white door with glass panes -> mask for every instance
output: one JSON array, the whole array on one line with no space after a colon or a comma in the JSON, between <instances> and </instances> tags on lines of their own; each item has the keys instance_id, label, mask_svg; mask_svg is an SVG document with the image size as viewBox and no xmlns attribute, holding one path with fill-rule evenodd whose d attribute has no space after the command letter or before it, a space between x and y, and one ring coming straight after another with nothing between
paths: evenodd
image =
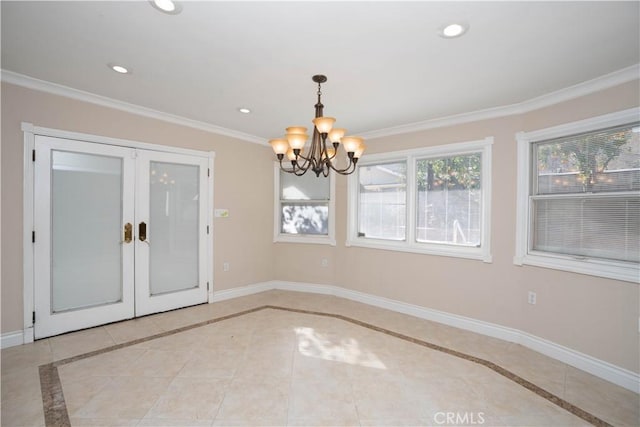
<instances>
[{"instance_id":1,"label":"white door with glass panes","mask_svg":"<svg viewBox=\"0 0 640 427\"><path fill-rule=\"evenodd\" d=\"M207 157L174 154L36 135L35 139L34 190L34 277L35 339L147 314L200 303L207 301L207 221L206 210L208 199Z\"/></svg>"},{"instance_id":2,"label":"white door with glass panes","mask_svg":"<svg viewBox=\"0 0 640 427\"><path fill-rule=\"evenodd\" d=\"M136 315L143 315L196 304L207 300L207 288L206 284L207 264L204 256L207 252L206 244L207 226L207 204L203 202L207 193L207 158L196 158L189 156L149 151L139 152L138 159L137 183L139 190L136 200L136 222L137 226L135 290L136 298Z\"/></svg>"}]
</instances>

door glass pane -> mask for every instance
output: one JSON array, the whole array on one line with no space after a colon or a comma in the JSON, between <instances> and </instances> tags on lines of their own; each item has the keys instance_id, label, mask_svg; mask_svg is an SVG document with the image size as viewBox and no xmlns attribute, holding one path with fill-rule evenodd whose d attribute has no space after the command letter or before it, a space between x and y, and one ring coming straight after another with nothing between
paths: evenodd
<instances>
[{"instance_id":1,"label":"door glass pane","mask_svg":"<svg viewBox=\"0 0 640 427\"><path fill-rule=\"evenodd\" d=\"M52 212L51 259L52 313L118 302L122 300L122 257L121 252L122 224L122 159L106 156L59 151L53 150L52 155L52 175L51 200Z\"/></svg>"},{"instance_id":2,"label":"door glass pane","mask_svg":"<svg viewBox=\"0 0 640 427\"><path fill-rule=\"evenodd\" d=\"M199 285L198 269L199 247L199 166L157 162L150 162L150 206L148 239L149 247L149 271L151 295L155 295L194 288Z\"/></svg>"}]
</instances>

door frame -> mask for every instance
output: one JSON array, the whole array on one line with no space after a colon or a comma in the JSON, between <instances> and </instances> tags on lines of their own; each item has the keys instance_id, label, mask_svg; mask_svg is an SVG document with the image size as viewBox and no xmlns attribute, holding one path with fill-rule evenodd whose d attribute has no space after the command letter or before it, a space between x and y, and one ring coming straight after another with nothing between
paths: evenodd
<instances>
[{"instance_id":1,"label":"door frame","mask_svg":"<svg viewBox=\"0 0 640 427\"><path fill-rule=\"evenodd\" d=\"M213 225L213 205L214 197L213 184L215 151L203 151L102 136L36 126L27 122L21 122L21 128L23 135L23 311L23 343L30 343L34 341L34 316L35 312L34 297L35 293L34 268L34 246L32 240L35 229L34 216L34 196L35 192L34 171L34 152L36 135L47 136L99 144L104 144L137 149L188 155L206 158L208 163L207 222L210 231L206 238L207 260L208 303L212 303L214 286L213 261L214 254L213 239L214 230Z\"/></svg>"}]
</instances>

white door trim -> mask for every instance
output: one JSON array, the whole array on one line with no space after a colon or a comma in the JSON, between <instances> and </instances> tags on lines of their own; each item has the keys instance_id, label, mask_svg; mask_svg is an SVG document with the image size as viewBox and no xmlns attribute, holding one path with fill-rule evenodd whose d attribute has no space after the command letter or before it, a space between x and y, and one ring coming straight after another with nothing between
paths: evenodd
<instances>
[{"instance_id":1,"label":"white door trim","mask_svg":"<svg viewBox=\"0 0 640 427\"><path fill-rule=\"evenodd\" d=\"M35 128L32 124L23 122L22 125L24 146L23 159L23 308L23 339L25 344L30 343L34 341L33 319L33 313L35 313L34 302L34 256L32 240L32 235L34 228L34 212L33 208L34 202L34 163L32 159L32 155L35 145Z\"/></svg>"},{"instance_id":2,"label":"white door trim","mask_svg":"<svg viewBox=\"0 0 640 427\"><path fill-rule=\"evenodd\" d=\"M209 198L208 203L207 222L210 228L210 232L207 237L207 245L209 253L207 270L208 274L209 291L208 302L213 303L213 291L215 286L213 280L213 216L214 196L213 181L215 152L211 151L207 152L198 150L153 144L130 140L120 139L56 129L36 126L28 122L22 122L23 140L24 147L23 156L23 311L23 343L29 343L34 341L33 321L34 305L34 257L32 241L32 233L34 229L34 165L32 159L32 154L34 147L35 135L49 136L105 144L158 151L206 157L209 163L208 192Z\"/></svg>"}]
</instances>

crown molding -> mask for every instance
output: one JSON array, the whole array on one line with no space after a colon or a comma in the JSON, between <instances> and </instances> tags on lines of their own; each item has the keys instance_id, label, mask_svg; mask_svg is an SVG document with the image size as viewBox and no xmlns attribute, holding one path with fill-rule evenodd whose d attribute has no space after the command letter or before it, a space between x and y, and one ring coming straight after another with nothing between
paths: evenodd
<instances>
[{"instance_id":1,"label":"crown molding","mask_svg":"<svg viewBox=\"0 0 640 427\"><path fill-rule=\"evenodd\" d=\"M640 64L635 64L620 70L547 94L518 103L459 114L360 133L363 138L372 139L414 132L525 113L587 95L634 80L640 79ZM268 147L267 141L260 137L202 122L132 104L84 91L34 78L3 69L0 75L0 80L12 84L28 88L120 110L131 113L234 138Z\"/></svg>"},{"instance_id":2,"label":"crown molding","mask_svg":"<svg viewBox=\"0 0 640 427\"><path fill-rule=\"evenodd\" d=\"M362 138L371 139L402 134L490 119L525 113L591 94L603 90L631 81L640 79L640 64L636 64L617 71L547 94L518 103L439 118L361 133Z\"/></svg>"},{"instance_id":3,"label":"crown molding","mask_svg":"<svg viewBox=\"0 0 640 427\"><path fill-rule=\"evenodd\" d=\"M54 83L45 81L10 71L2 69L0 75L0 81L31 89L65 97L142 116L213 133L226 136L261 145L268 146L267 142L263 138L199 121L167 113L141 106L121 101Z\"/></svg>"}]
</instances>

